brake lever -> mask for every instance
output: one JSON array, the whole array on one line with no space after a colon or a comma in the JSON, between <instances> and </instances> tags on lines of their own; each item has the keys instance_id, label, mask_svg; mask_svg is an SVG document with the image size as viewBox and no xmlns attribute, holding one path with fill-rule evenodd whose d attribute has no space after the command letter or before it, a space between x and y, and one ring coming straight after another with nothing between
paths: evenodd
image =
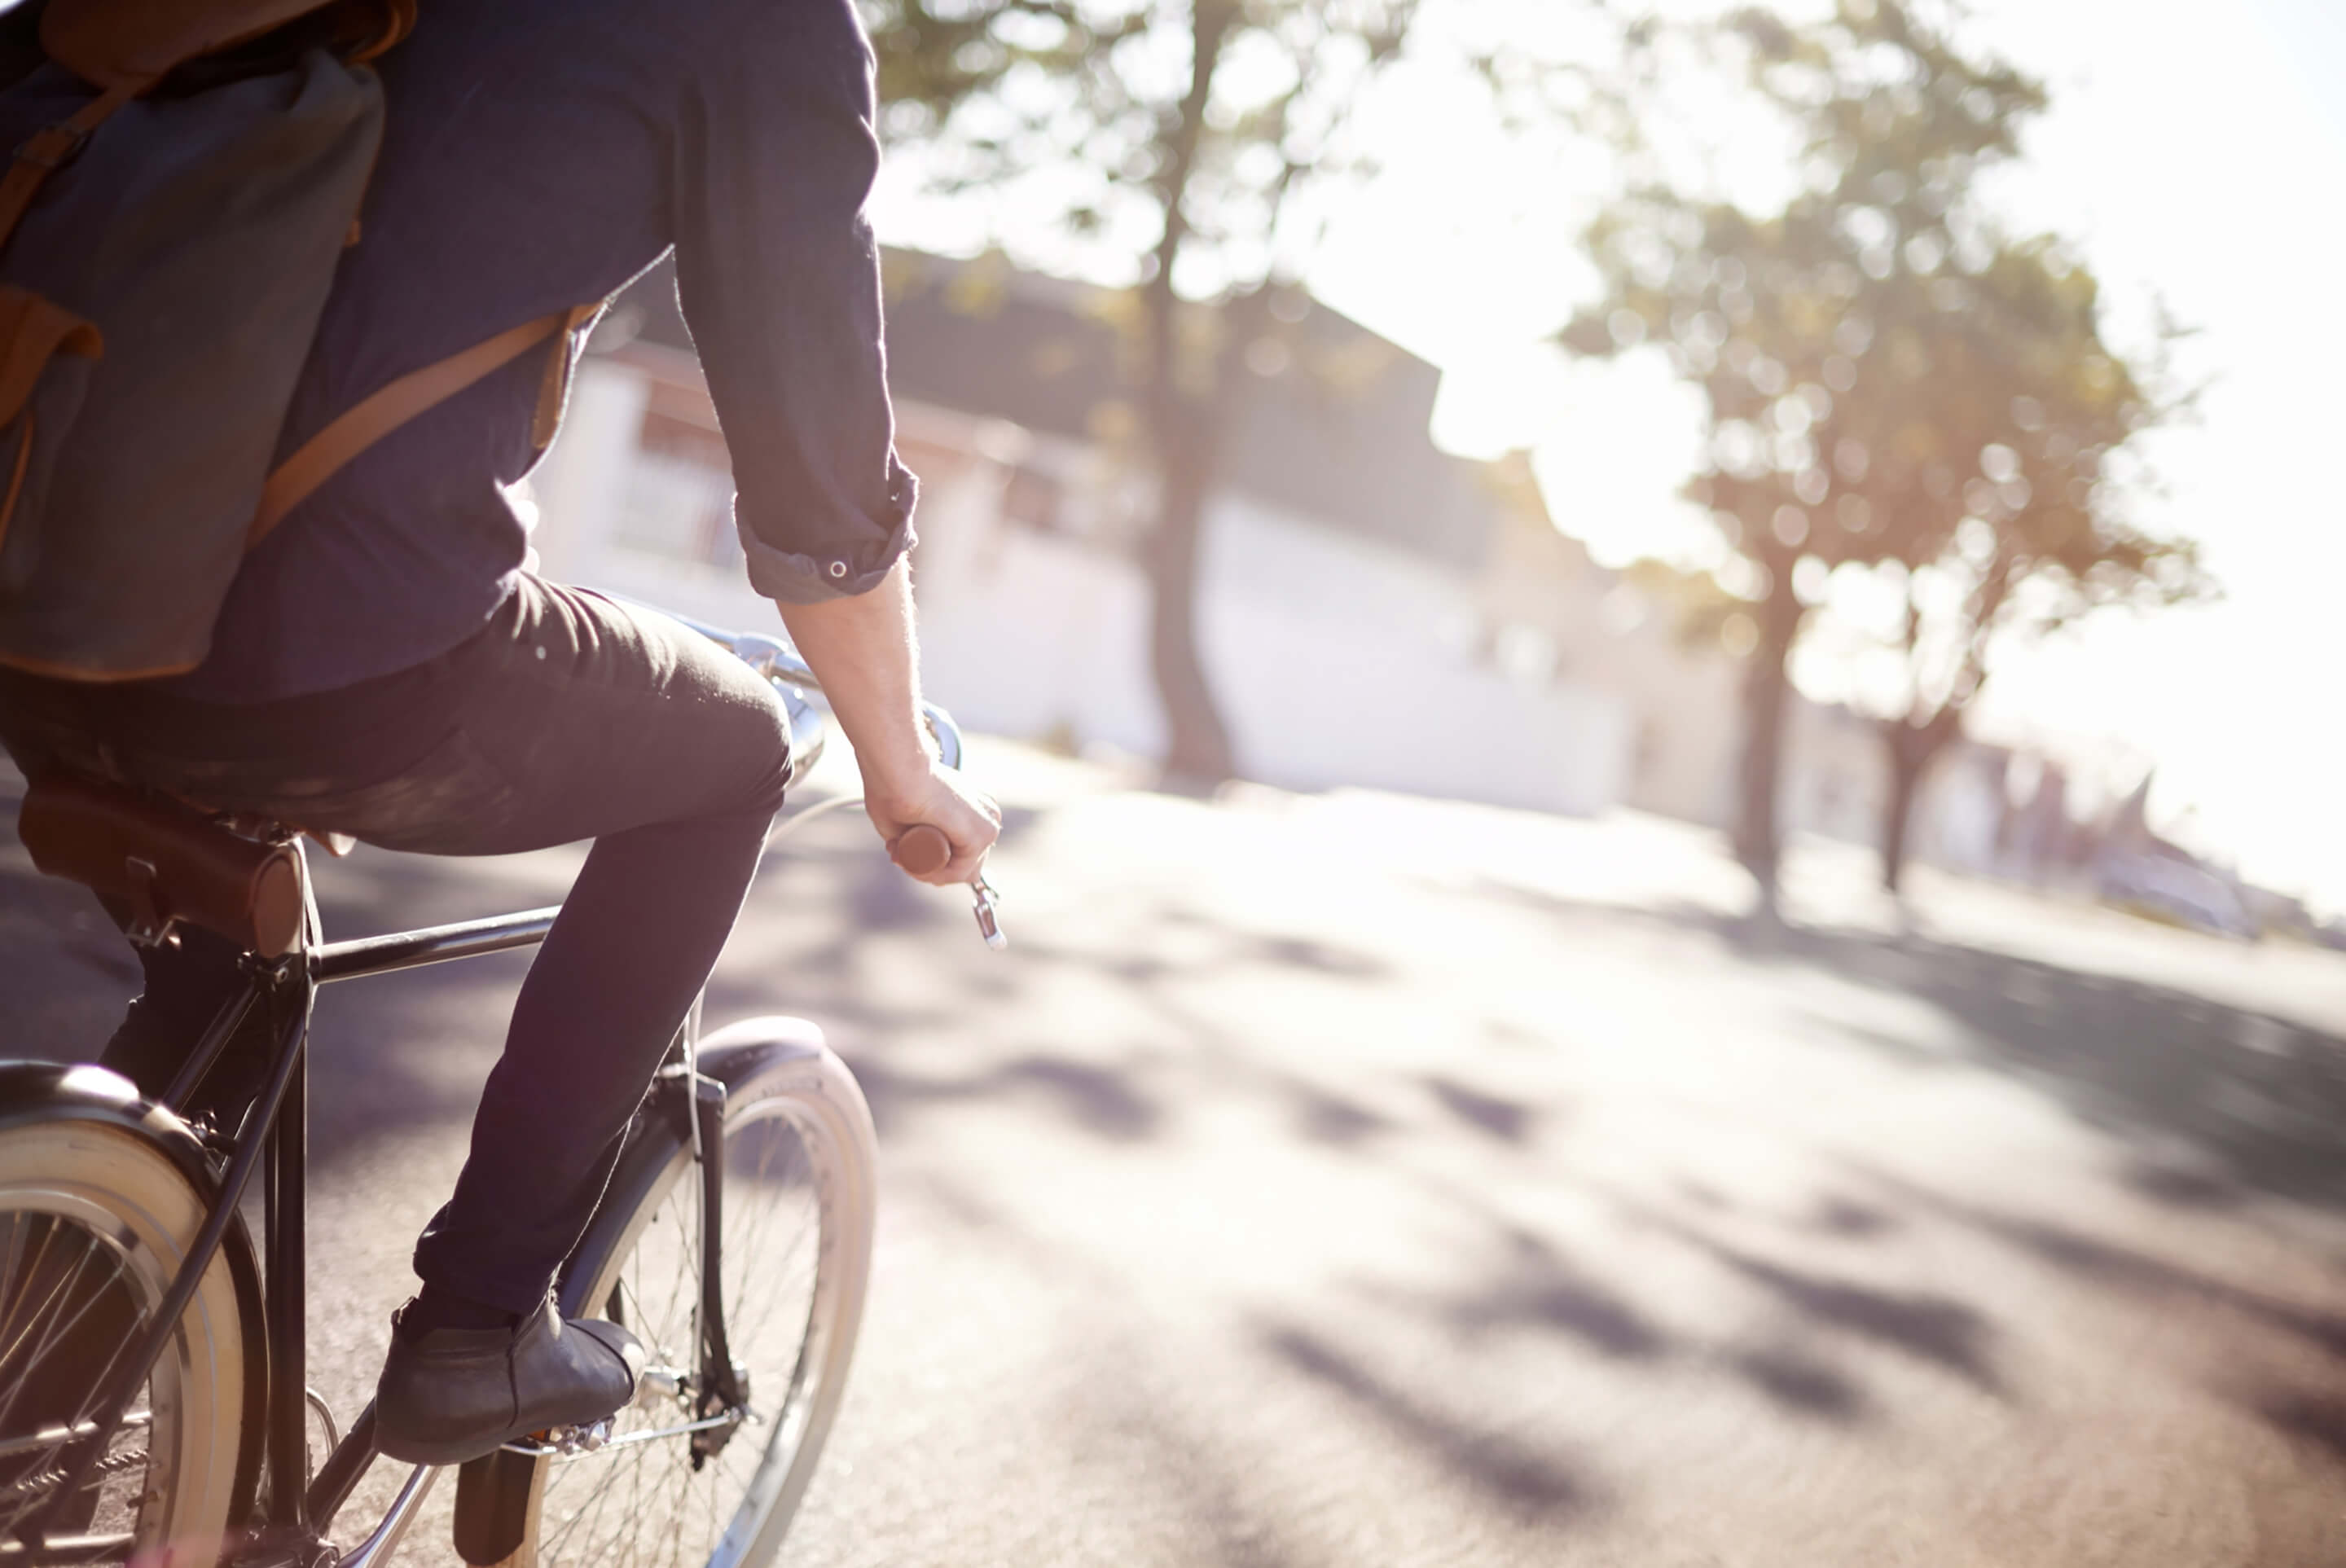
<instances>
[{"instance_id":1,"label":"brake lever","mask_svg":"<svg viewBox=\"0 0 2346 1568\"><path fill-rule=\"evenodd\" d=\"M890 858L901 868L917 878L932 874L951 860L952 846L943 831L925 822L911 827L889 845ZM999 952L1006 948L1009 942L1000 924L997 911L998 894L981 871L971 880L974 916L981 937L989 950Z\"/></svg>"},{"instance_id":2,"label":"brake lever","mask_svg":"<svg viewBox=\"0 0 2346 1568\"><path fill-rule=\"evenodd\" d=\"M1001 929L996 911L997 893L981 871L971 884L974 895L974 914L984 942L989 950L999 952L1008 947L1008 939Z\"/></svg>"}]
</instances>

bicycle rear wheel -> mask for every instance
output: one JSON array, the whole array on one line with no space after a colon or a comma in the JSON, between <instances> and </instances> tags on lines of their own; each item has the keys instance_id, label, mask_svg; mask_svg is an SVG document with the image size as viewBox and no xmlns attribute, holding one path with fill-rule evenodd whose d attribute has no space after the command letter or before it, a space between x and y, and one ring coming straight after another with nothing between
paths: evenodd
<instances>
[{"instance_id":1,"label":"bicycle rear wheel","mask_svg":"<svg viewBox=\"0 0 2346 1568\"><path fill-rule=\"evenodd\" d=\"M565 1314L613 1317L644 1340L652 1370L637 1402L617 1419L608 1448L561 1459L501 1454L466 1467L460 1482L456 1543L468 1562L527 1568L647 1563L757 1568L770 1561L803 1494L839 1406L862 1309L873 1225L873 1137L869 1110L849 1071L803 1021L769 1017L732 1026L701 1045L699 1069L726 1085L721 1253L723 1303L732 1358L746 1378L747 1418L690 1433L700 1341L702 1184L688 1137L658 1117L648 1117L616 1173L596 1221L569 1264L561 1294Z\"/></svg>"},{"instance_id":2,"label":"bicycle rear wheel","mask_svg":"<svg viewBox=\"0 0 2346 1568\"><path fill-rule=\"evenodd\" d=\"M205 1217L209 1202L177 1160L122 1116L63 1101L19 1108L25 1118L0 1128L0 1563L26 1557L12 1532L55 1500L68 1442L87 1431L101 1385L159 1306ZM259 1451L247 1430L260 1405L257 1286L240 1235L232 1235L212 1263L87 1485L50 1524L48 1550L91 1563L209 1563L250 1504Z\"/></svg>"}]
</instances>

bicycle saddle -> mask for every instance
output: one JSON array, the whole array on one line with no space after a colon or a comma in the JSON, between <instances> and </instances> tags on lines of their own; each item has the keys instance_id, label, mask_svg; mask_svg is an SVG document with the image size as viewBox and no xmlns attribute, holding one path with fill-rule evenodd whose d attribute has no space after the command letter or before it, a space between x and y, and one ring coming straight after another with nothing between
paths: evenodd
<instances>
[{"instance_id":1,"label":"bicycle saddle","mask_svg":"<svg viewBox=\"0 0 2346 1568\"><path fill-rule=\"evenodd\" d=\"M280 957L298 945L306 907L302 860L292 842L294 830L280 824L217 817L188 804L84 776L51 773L28 786L20 808L19 836L37 871L81 883L130 911L129 938L146 945L168 942L175 924L183 921L220 935L265 958Z\"/></svg>"}]
</instances>

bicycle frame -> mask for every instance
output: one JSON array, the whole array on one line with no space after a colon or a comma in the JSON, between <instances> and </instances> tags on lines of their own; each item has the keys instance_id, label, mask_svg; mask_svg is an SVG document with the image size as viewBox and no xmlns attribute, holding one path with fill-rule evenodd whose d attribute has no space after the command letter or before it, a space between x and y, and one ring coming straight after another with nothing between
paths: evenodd
<instances>
[{"instance_id":1,"label":"bicycle frame","mask_svg":"<svg viewBox=\"0 0 2346 1568\"><path fill-rule=\"evenodd\" d=\"M306 1486L298 1483L307 1469L306 1294L307 1072L308 1028L316 991L321 985L538 944L560 911L556 907L332 944L317 942L314 908L306 948L273 963L250 962L249 985L218 1013L164 1096L166 1105L183 1104L256 1006L273 1010L281 1023L262 1088L228 1152L227 1168L204 1225L136 1351L117 1369L95 1428L62 1456L66 1477L51 1505L17 1531L34 1563L76 1562L80 1553L46 1551L41 1532L47 1515L77 1488L107 1446L220 1245L256 1171L262 1173L265 1208L263 1311L270 1381L262 1444L270 1499L261 1535L232 1560L309 1563L319 1559L324 1532L377 1455L372 1404L362 1412ZM374 1533L341 1563L363 1568L393 1548L425 1493L434 1471L419 1466ZM688 1059L697 1006L683 1035Z\"/></svg>"},{"instance_id":2,"label":"bicycle frame","mask_svg":"<svg viewBox=\"0 0 2346 1568\"><path fill-rule=\"evenodd\" d=\"M269 1381L262 1442L270 1501L261 1531L224 1557L240 1568L291 1563L298 1568L373 1568L395 1548L438 1471L418 1465L366 1542L335 1560L322 1535L378 1454L371 1401L307 1485L306 1294L307 1033L316 992L321 985L536 945L544 941L561 906L333 943L322 942L305 846L293 840L309 903L303 945L276 962L247 957L248 986L216 1014L162 1098L168 1106L183 1105L256 1006L274 1009L280 1027L263 1085L228 1150L226 1168L204 1224L132 1356L114 1369L115 1387L101 1391L96 1425L59 1455L64 1476L52 1500L14 1532L33 1564L76 1563L90 1555L87 1548L50 1550L44 1532L49 1518L81 1487L109 1444L224 1240L257 1168L265 1170L264 1319ZM792 786L823 749L823 719L801 692L821 689L797 651L775 637L729 632L662 611L729 649L775 686L790 719ZM701 1006L697 1000L678 1030L682 1072L663 1068L652 1085L655 1096L670 1096L703 1166L704 1202L720 1202L722 1115L706 1114L695 1057ZM700 1385L729 1401L735 1387L719 1291L704 1283ZM943 708L923 705L944 765L959 767L963 747L958 728Z\"/></svg>"}]
</instances>

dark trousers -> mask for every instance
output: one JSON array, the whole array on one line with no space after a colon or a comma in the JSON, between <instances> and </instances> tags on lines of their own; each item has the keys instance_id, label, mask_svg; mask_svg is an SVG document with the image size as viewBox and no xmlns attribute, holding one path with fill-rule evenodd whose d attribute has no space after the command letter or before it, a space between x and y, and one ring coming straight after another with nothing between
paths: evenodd
<instances>
[{"instance_id":1,"label":"dark trousers","mask_svg":"<svg viewBox=\"0 0 2346 1568\"><path fill-rule=\"evenodd\" d=\"M667 619L526 576L481 633L427 665L334 692L251 706L191 704L161 686L93 687L0 677L0 737L29 776L54 767L91 772L396 850L453 855L510 853L592 838L596 842L521 991L503 1054L485 1086L457 1190L420 1237L414 1267L425 1282L514 1312L534 1308L583 1230L607 1179L626 1125L735 921L780 799L788 751L787 721L774 692L729 654ZM140 950L148 984L106 1055L151 1095L159 1091L238 979L230 943L189 932L178 949ZM262 1041L239 1041L247 1074Z\"/></svg>"}]
</instances>

